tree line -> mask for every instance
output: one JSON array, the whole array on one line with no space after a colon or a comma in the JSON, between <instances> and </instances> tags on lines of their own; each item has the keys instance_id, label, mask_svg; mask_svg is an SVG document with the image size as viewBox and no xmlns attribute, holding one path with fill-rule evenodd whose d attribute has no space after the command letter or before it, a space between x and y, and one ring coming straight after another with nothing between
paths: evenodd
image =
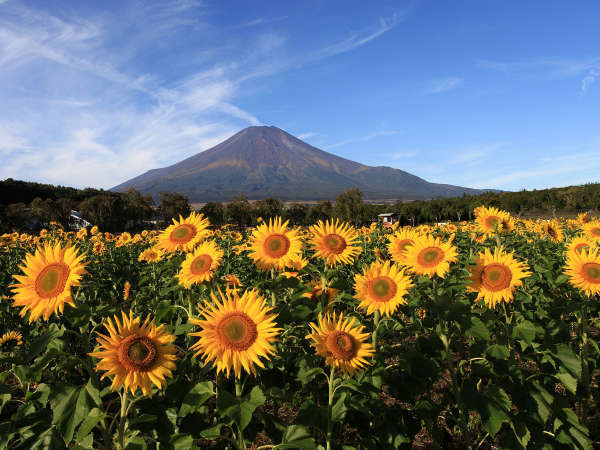
<instances>
[{"instance_id":1,"label":"tree line","mask_svg":"<svg viewBox=\"0 0 600 450\"><path fill-rule=\"evenodd\" d=\"M592 183L579 186L515 192L488 192L477 195L464 194L460 197L415 201L399 199L393 204L375 204L364 201L361 191L357 188L351 189L337 196L334 201L323 200L313 204L293 203L287 205L277 198L267 198L252 202L242 193L226 203L208 202L199 209L216 227L230 222L241 228L256 225L260 218L267 220L271 217L281 216L295 226L304 226L331 218L339 218L356 226L365 225L377 219L378 214L391 212L397 215L401 225L415 225L432 222L472 220L474 208L480 205L493 206L509 211L518 217L529 214L550 215L565 211L578 212L600 209L600 183ZM150 194L144 195L133 189L120 193L88 188L83 190L8 179L0 182L0 232L34 230L45 227L52 221L59 223L66 228L72 226L71 210L76 210L87 220L105 231L116 232L165 227L172 218L189 214L192 209L187 198L177 193L160 192L157 202Z\"/></svg>"}]
</instances>

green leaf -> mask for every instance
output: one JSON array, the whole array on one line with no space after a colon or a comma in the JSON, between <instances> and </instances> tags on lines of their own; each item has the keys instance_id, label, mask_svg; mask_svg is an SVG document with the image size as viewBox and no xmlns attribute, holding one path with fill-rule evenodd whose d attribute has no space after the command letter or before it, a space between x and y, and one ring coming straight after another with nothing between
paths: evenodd
<instances>
[{"instance_id":1,"label":"green leaf","mask_svg":"<svg viewBox=\"0 0 600 450\"><path fill-rule=\"evenodd\" d=\"M347 394L346 392L340 394L335 402L332 407L332 411L331 415L332 417L332 421L337 422L342 421L345 417L346 413L348 409L345 405L345 401Z\"/></svg>"},{"instance_id":2,"label":"green leaf","mask_svg":"<svg viewBox=\"0 0 600 450\"><path fill-rule=\"evenodd\" d=\"M32 359L43 351L47 349L52 340L57 337L62 336L63 332L64 331L60 330L56 324L51 324L48 331L41 335L37 338L33 340L29 348L27 355L27 359Z\"/></svg>"},{"instance_id":3,"label":"green leaf","mask_svg":"<svg viewBox=\"0 0 600 450\"><path fill-rule=\"evenodd\" d=\"M65 443L69 444L72 440L75 428L83 420L83 416L78 420L75 413L77 408L80 388L75 386L60 383L55 385L49 400L53 413L52 423L56 425L57 429L63 438Z\"/></svg>"},{"instance_id":4,"label":"green leaf","mask_svg":"<svg viewBox=\"0 0 600 450\"><path fill-rule=\"evenodd\" d=\"M201 382L195 385L185 396L178 413L178 417L184 417L194 412L211 397L215 395L213 383L209 381Z\"/></svg>"},{"instance_id":5,"label":"green leaf","mask_svg":"<svg viewBox=\"0 0 600 450\"><path fill-rule=\"evenodd\" d=\"M194 440L192 436L186 433L187 434L182 434L174 435L171 439L171 443L175 450L186 450L192 448Z\"/></svg>"},{"instance_id":6,"label":"green leaf","mask_svg":"<svg viewBox=\"0 0 600 450\"><path fill-rule=\"evenodd\" d=\"M316 443L306 428L299 425L291 425L286 428L282 438L282 443L276 446L275 448L284 448L309 449L316 449Z\"/></svg>"},{"instance_id":7,"label":"green leaf","mask_svg":"<svg viewBox=\"0 0 600 450\"><path fill-rule=\"evenodd\" d=\"M516 438L523 448L526 448L531 437L531 433L523 421L519 420L510 421L510 425L513 431Z\"/></svg>"},{"instance_id":8,"label":"green leaf","mask_svg":"<svg viewBox=\"0 0 600 450\"><path fill-rule=\"evenodd\" d=\"M297 378L303 385L308 383L314 379L317 375L321 374L325 374L325 373L322 368L318 367L317 367L304 371L299 371Z\"/></svg>"},{"instance_id":9,"label":"green leaf","mask_svg":"<svg viewBox=\"0 0 600 450\"><path fill-rule=\"evenodd\" d=\"M534 389L530 389L530 394L536 402L538 407L538 413L542 423L546 422L552 410L552 405L554 398L547 390L542 387L538 381L534 381L532 384Z\"/></svg>"},{"instance_id":10,"label":"green leaf","mask_svg":"<svg viewBox=\"0 0 600 450\"><path fill-rule=\"evenodd\" d=\"M173 309L171 302L167 300L162 300L157 306L155 312L155 321L160 324L161 319L169 312Z\"/></svg>"},{"instance_id":11,"label":"green leaf","mask_svg":"<svg viewBox=\"0 0 600 450\"><path fill-rule=\"evenodd\" d=\"M265 403L265 397L260 387L255 386L250 393L242 398L241 401L226 391L220 391L217 400L217 407L220 414L230 418L243 430L247 427L251 420L255 408Z\"/></svg>"},{"instance_id":12,"label":"green leaf","mask_svg":"<svg viewBox=\"0 0 600 450\"><path fill-rule=\"evenodd\" d=\"M518 338L523 339L527 344L531 344L535 338L536 334L535 324L526 320L521 322L514 328L514 332Z\"/></svg>"},{"instance_id":13,"label":"green leaf","mask_svg":"<svg viewBox=\"0 0 600 450\"><path fill-rule=\"evenodd\" d=\"M207 439L213 439L219 437L221 428L224 424L220 423L212 427L205 429L200 432L200 436Z\"/></svg>"},{"instance_id":14,"label":"green leaf","mask_svg":"<svg viewBox=\"0 0 600 450\"><path fill-rule=\"evenodd\" d=\"M576 378L580 378L582 369L579 358L575 354L568 345L564 344L560 344L556 346L556 351L554 354L561 362L566 369L573 374Z\"/></svg>"},{"instance_id":15,"label":"green leaf","mask_svg":"<svg viewBox=\"0 0 600 450\"><path fill-rule=\"evenodd\" d=\"M93 408L89 413L79 428L76 435L75 439L77 443L82 443L85 437L89 435L93 429L105 416L103 412L97 408Z\"/></svg>"},{"instance_id":16,"label":"green leaf","mask_svg":"<svg viewBox=\"0 0 600 450\"><path fill-rule=\"evenodd\" d=\"M145 441L142 437L136 436L128 441L125 447L125 450L145 450L147 449L147 445Z\"/></svg>"},{"instance_id":17,"label":"green leaf","mask_svg":"<svg viewBox=\"0 0 600 450\"><path fill-rule=\"evenodd\" d=\"M495 344L490 346L489 346L486 352L486 354L490 357L494 359L507 359L509 356L509 352L506 346L502 345Z\"/></svg>"},{"instance_id":18,"label":"green leaf","mask_svg":"<svg viewBox=\"0 0 600 450\"><path fill-rule=\"evenodd\" d=\"M511 402L509 397L499 386L492 385L488 386L486 395L485 395L488 414L487 420L483 422L484 429L490 433L490 436L494 437L500 429L504 420L508 420L508 414L511 407Z\"/></svg>"},{"instance_id":19,"label":"green leaf","mask_svg":"<svg viewBox=\"0 0 600 450\"><path fill-rule=\"evenodd\" d=\"M567 388L567 390L573 394L576 394L577 388L577 379L572 376L572 375L565 371L560 371L560 372L556 374L556 378Z\"/></svg>"},{"instance_id":20,"label":"green leaf","mask_svg":"<svg viewBox=\"0 0 600 450\"><path fill-rule=\"evenodd\" d=\"M176 327L174 331L174 335L178 336L186 333L193 329L195 325L191 323L183 323Z\"/></svg>"},{"instance_id":21,"label":"green leaf","mask_svg":"<svg viewBox=\"0 0 600 450\"><path fill-rule=\"evenodd\" d=\"M488 329L485 325L480 319L476 317L471 317L471 327L467 331L467 333L479 339L482 339L486 341L490 341L490 334Z\"/></svg>"}]
</instances>

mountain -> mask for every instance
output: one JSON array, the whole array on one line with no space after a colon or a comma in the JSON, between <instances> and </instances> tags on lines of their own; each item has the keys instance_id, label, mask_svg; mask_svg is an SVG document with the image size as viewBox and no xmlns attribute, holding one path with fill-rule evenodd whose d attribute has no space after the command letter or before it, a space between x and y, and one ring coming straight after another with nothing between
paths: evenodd
<instances>
[{"instance_id":1,"label":"mountain","mask_svg":"<svg viewBox=\"0 0 600 450\"><path fill-rule=\"evenodd\" d=\"M459 196L464 193L475 194L484 191L451 185L430 183L405 171L383 166L371 167L332 154L316 148L274 126L255 126L244 129L216 146L168 167L151 170L110 189L121 192L131 188L154 195L162 191L178 192L188 197L191 202L226 201L243 191L250 200L274 197L284 200L312 200L331 199L348 189L357 187L362 191L364 199L420 199Z\"/></svg>"}]
</instances>

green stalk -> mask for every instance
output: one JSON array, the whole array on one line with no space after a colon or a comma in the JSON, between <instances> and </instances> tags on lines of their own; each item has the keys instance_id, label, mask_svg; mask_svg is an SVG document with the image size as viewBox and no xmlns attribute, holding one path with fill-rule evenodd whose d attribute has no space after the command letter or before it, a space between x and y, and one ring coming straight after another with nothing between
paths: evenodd
<instances>
[{"instance_id":1,"label":"green stalk","mask_svg":"<svg viewBox=\"0 0 600 450\"><path fill-rule=\"evenodd\" d=\"M271 304L274 309L276 305L276 295L274 289L275 272L275 268L273 266L271 269Z\"/></svg>"},{"instance_id":2,"label":"green stalk","mask_svg":"<svg viewBox=\"0 0 600 450\"><path fill-rule=\"evenodd\" d=\"M513 346L512 345L511 330L512 316L509 318L506 307L506 303L502 301L503 312L504 310L505 322L505 328L507 340L507 343L509 354L512 360L513 355L512 350Z\"/></svg>"},{"instance_id":3,"label":"green stalk","mask_svg":"<svg viewBox=\"0 0 600 450\"><path fill-rule=\"evenodd\" d=\"M581 333L582 347L580 355L582 368L581 391L581 403L580 407L581 415L581 422L585 427L587 423L588 407L589 370L588 361L588 342L587 319L587 303L585 299L581 303Z\"/></svg>"},{"instance_id":4,"label":"green stalk","mask_svg":"<svg viewBox=\"0 0 600 450\"><path fill-rule=\"evenodd\" d=\"M328 408L327 425L326 446L326 450L331 450L331 442L333 431L332 410L333 406L334 390L335 366L332 366L328 380L328 386L329 390L328 397Z\"/></svg>"},{"instance_id":5,"label":"green stalk","mask_svg":"<svg viewBox=\"0 0 600 450\"><path fill-rule=\"evenodd\" d=\"M380 313L377 309L374 314L373 323L372 344L373 348L375 349L376 347L377 335L380 318Z\"/></svg>"},{"instance_id":6,"label":"green stalk","mask_svg":"<svg viewBox=\"0 0 600 450\"><path fill-rule=\"evenodd\" d=\"M126 419L128 408L129 398L126 390L124 387L121 397L121 405L119 426L118 435L118 441L120 450L125 448L124 438L125 440L125 431Z\"/></svg>"},{"instance_id":7,"label":"green stalk","mask_svg":"<svg viewBox=\"0 0 600 450\"><path fill-rule=\"evenodd\" d=\"M235 391L238 402L241 402L242 390L242 386L241 379L240 379L236 377L235 380ZM239 448L244 450L245 446L245 443L242 430L239 424L238 425L238 433L239 431L238 438Z\"/></svg>"}]
</instances>

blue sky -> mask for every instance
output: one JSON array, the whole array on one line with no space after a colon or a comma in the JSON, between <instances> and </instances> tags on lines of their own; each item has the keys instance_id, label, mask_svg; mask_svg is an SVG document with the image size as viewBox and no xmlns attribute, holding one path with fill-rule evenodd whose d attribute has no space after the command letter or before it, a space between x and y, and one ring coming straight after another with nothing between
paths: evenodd
<instances>
[{"instance_id":1,"label":"blue sky","mask_svg":"<svg viewBox=\"0 0 600 450\"><path fill-rule=\"evenodd\" d=\"M149 169L168 165L215 145L247 125L275 125L319 148L368 165L384 165L402 169L431 181L479 188L532 189L600 181L600 2L455 0L389 1L376 2L354 1L161 1L0 0L0 180L8 177L66 185L109 188Z\"/></svg>"}]
</instances>

